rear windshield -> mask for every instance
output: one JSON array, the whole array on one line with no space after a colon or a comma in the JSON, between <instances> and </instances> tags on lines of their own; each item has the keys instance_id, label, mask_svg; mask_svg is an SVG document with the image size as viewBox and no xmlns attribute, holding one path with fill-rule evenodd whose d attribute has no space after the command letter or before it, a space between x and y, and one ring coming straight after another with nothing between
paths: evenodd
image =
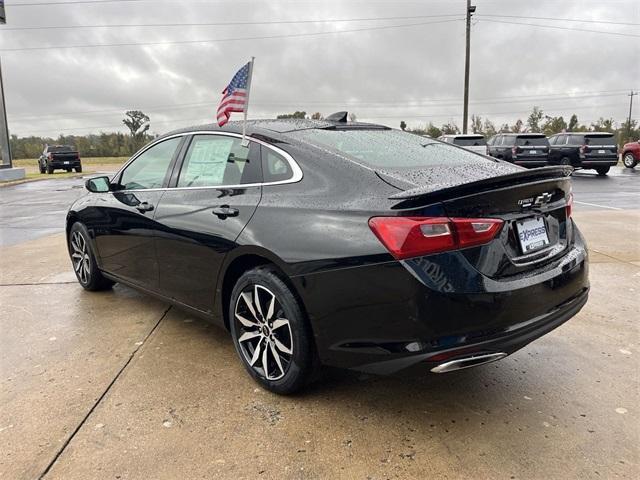
<instances>
[{"instance_id":1,"label":"rear windshield","mask_svg":"<svg viewBox=\"0 0 640 480\"><path fill-rule=\"evenodd\" d=\"M615 140L613 135L609 135L605 136L601 135L595 135L593 136L585 135L585 144L590 145L615 145Z\"/></svg>"},{"instance_id":2,"label":"rear windshield","mask_svg":"<svg viewBox=\"0 0 640 480\"><path fill-rule=\"evenodd\" d=\"M52 146L48 147L48 152L59 153L67 152L71 152L76 151L70 146Z\"/></svg>"},{"instance_id":3,"label":"rear windshield","mask_svg":"<svg viewBox=\"0 0 640 480\"><path fill-rule=\"evenodd\" d=\"M461 146L484 146L487 144L484 137L470 138L462 138L458 137L453 139L453 144Z\"/></svg>"},{"instance_id":4,"label":"rear windshield","mask_svg":"<svg viewBox=\"0 0 640 480\"><path fill-rule=\"evenodd\" d=\"M321 148L327 148L338 153L355 159L374 167L393 168L425 167L443 165L461 165L482 162L492 162L484 157L452 146L445 143L413 134L396 130L342 130L308 129L288 133L293 137Z\"/></svg>"},{"instance_id":5,"label":"rear windshield","mask_svg":"<svg viewBox=\"0 0 640 480\"><path fill-rule=\"evenodd\" d=\"M521 146L550 146L547 138L543 136L533 136L529 137L523 136L519 136L516 140L516 145Z\"/></svg>"}]
</instances>

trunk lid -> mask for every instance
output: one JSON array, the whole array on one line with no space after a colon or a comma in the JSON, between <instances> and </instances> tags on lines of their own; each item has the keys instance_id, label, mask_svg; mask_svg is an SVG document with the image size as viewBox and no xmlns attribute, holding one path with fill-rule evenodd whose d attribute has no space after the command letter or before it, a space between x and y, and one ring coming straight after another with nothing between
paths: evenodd
<instances>
[{"instance_id":1,"label":"trunk lid","mask_svg":"<svg viewBox=\"0 0 640 480\"><path fill-rule=\"evenodd\" d=\"M518 167L503 169L503 163L498 163L493 176L489 176L491 170L468 168L464 171L446 169L446 173L422 170L418 173L393 171L377 172L386 182L404 190L392 195L390 199L399 201L392 207L405 215L428 216L434 211L440 211L444 216L466 218L498 218L504 221L503 229L490 244L460 250L462 255L483 274L493 278L509 277L536 268L564 254L571 240L571 222L567 221L567 207L571 192L570 179L571 168L562 166L523 170ZM542 244L527 243L540 237ZM539 230L543 226L548 244ZM406 187L413 184L413 188Z\"/></svg>"}]
</instances>

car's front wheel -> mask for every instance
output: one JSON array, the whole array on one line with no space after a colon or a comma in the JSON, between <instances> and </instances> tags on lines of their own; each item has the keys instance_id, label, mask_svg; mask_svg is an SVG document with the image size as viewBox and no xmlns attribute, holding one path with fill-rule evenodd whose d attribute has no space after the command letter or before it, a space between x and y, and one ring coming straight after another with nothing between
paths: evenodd
<instances>
[{"instance_id":1,"label":"car's front wheel","mask_svg":"<svg viewBox=\"0 0 640 480\"><path fill-rule=\"evenodd\" d=\"M108 289L112 287L114 282L104 277L98 267L94 253L89 239L89 235L85 226L77 222L71 228L68 239L69 245L69 252L76 277L81 286L87 290L96 291Z\"/></svg>"},{"instance_id":2,"label":"car's front wheel","mask_svg":"<svg viewBox=\"0 0 640 480\"><path fill-rule=\"evenodd\" d=\"M317 367L316 352L310 327L299 303L292 291L271 267L259 267L244 273L238 280L232 292L229 308L230 329L235 347L246 369L253 378L265 388L278 394L290 394L307 384L312 378Z\"/></svg>"},{"instance_id":3,"label":"car's front wheel","mask_svg":"<svg viewBox=\"0 0 640 480\"><path fill-rule=\"evenodd\" d=\"M634 157L632 153L626 153L623 157L623 163L626 168L634 168L637 164L638 162Z\"/></svg>"}]
</instances>

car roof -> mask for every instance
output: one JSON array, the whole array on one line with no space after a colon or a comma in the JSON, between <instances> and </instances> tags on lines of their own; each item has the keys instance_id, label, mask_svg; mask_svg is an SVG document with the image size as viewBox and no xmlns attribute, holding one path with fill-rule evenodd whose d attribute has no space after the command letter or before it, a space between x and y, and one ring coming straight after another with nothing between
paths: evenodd
<instances>
[{"instance_id":1,"label":"car roof","mask_svg":"<svg viewBox=\"0 0 640 480\"><path fill-rule=\"evenodd\" d=\"M452 138L484 138L484 135L480 134L445 134L441 136L443 137Z\"/></svg>"},{"instance_id":2,"label":"car roof","mask_svg":"<svg viewBox=\"0 0 640 480\"><path fill-rule=\"evenodd\" d=\"M520 136L539 137L545 137L545 135L541 133L527 132L523 132L519 133L499 133L496 135L513 136Z\"/></svg>"},{"instance_id":3,"label":"car roof","mask_svg":"<svg viewBox=\"0 0 640 480\"><path fill-rule=\"evenodd\" d=\"M389 127L377 124L361 122L341 122L321 120L301 119L267 119L263 120L251 120L247 121L247 135L260 135L269 136L273 133L285 134L290 132L313 129L339 129L343 130L372 129L389 129ZM236 133L242 133L243 122L239 121L232 121L221 127L214 123L188 127L165 133L158 138L184 133L203 131L216 131Z\"/></svg>"}]
</instances>

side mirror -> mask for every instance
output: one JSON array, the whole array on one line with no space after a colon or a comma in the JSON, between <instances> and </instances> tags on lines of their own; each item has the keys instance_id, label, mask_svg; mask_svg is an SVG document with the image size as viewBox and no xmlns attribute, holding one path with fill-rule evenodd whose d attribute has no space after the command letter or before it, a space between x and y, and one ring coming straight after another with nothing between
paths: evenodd
<instances>
[{"instance_id":1,"label":"side mirror","mask_svg":"<svg viewBox=\"0 0 640 480\"><path fill-rule=\"evenodd\" d=\"M109 177L105 176L100 176L102 177L97 177L89 179L85 183L85 187L89 192L96 193L104 193L110 191L110 184Z\"/></svg>"}]
</instances>

